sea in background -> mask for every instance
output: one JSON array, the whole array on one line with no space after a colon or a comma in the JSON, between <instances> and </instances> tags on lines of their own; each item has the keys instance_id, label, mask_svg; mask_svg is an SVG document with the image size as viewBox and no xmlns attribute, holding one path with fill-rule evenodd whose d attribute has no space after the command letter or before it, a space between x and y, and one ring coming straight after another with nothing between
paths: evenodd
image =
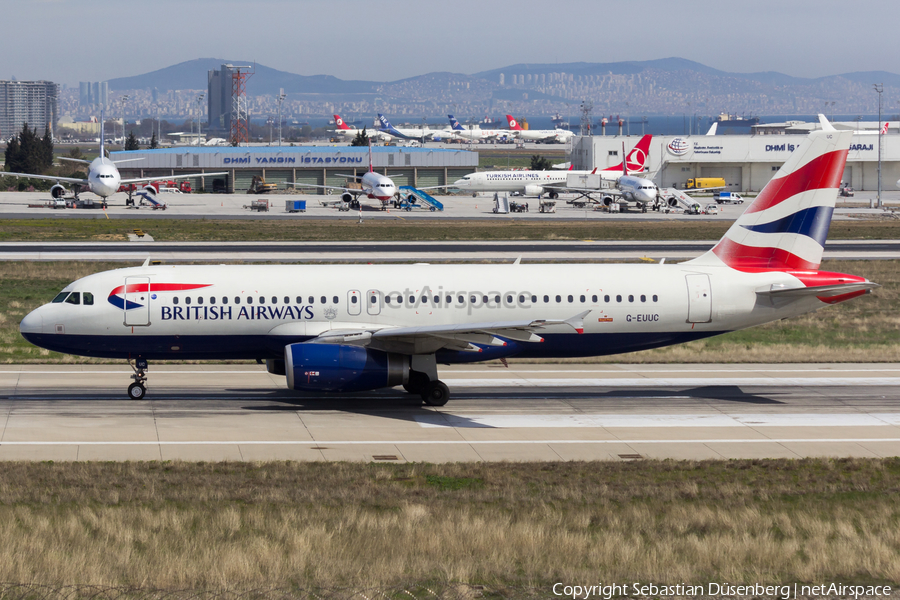
<instances>
[{"instance_id":1,"label":"sea in background","mask_svg":"<svg viewBox=\"0 0 900 600\"><path fill-rule=\"evenodd\" d=\"M708 131L715 117L706 115L690 115L631 117L621 116L625 123L623 127L625 135L701 135ZM448 120L435 117L424 119L395 118L388 116L389 121L396 127L420 126L424 123L433 128L442 128L449 125ZM760 123L782 123L788 121L817 122L818 115L760 115ZM491 124L482 122L486 117L458 117L461 123L468 124L479 123L482 129L490 128L507 129L507 124L504 115L493 115ZM618 131L617 121L620 115L599 115L595 113L591 116L594 123L593 131L594 135L601 135L600 119L605 116L609 121L606 128L606 135L617 135ZM828 116L829 120L835 121L850 122L858 120L866 122L878 122L878 115L837 114ZM529 117L524 117L531 129L553 129L554 125L551 116ZM372 128L374 118L342 116L351 126ZM725 126L720 124L717 135L740 134L747 134L751 132L750 127ZM314 128L320 127L333 128L333 122L326 117L311 117L306 122ZM580 127L580 114L562 117L568 120L571 129L577 133ZM900 121L900 115L887 113L882 116L883 121L889 120ZM291 121L286 120L285 125L292 125ZM522 122L522 116L516 116Z\"/></svg>"}]
</instances>

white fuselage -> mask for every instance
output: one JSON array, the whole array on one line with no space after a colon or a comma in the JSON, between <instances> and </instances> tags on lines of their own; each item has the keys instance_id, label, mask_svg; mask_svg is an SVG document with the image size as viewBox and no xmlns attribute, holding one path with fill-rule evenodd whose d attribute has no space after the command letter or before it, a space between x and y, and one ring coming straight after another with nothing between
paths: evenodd
<instances>
[{"instance_id":1,"label":"white fuselage","mask_svg":"<svg viewBox=\"0 0 900 600\"><path fill-rule=\"evenodd\" d=\"M616 187L621 194L626 200L643 205L651 205L656 203L658 198L658 189L655 183L648 179L627 175L622 175L616 181Z\"/></svg>"},{"instance_id":2,"label":"white fuselage","mask_svg":"<svg viewBox=\"0 0 900 600\"><path fill-rule=\"evenodd\" d=\"M471 173L454 182L454 187L464 191L475 192L517 192L525 194L533 191L537 194L543 193L543 187L550 186L558 187L566 184L567 174L577 173L582 174L589 173L589 171L569 171L551 170L541 171L521 170L511 171L490 171ZM536 191L539 186L542 191Z\"/></svg>"},{"instance_id":3,"label":"white fuselage","mask_svg":"<svg viewBox=\"0 0 900 600\"><path fill-rule=\"evenodd\" d=\"M378 199L383 203L392 199L397 191L397 188L393 180L386 176L373 171L364 174L361 179L361 185L364 193L371 199Z\"/></svg>"},{"instance_id":4,"label":"white fuselage","mask_svg":"<svg viewBox=\"0 0 900 600\"><path fill-rule=\"evenodd\" d=\"M778 283L793 287L803 284L786 272L742 273L723 266L554 264L550 265L289 265L147 266L103 272L74 281L63 291L79 293L76 303L62 296L25 316L20 331L31 343L65 353L122 358L141 356L151 359L277 358L283 355L285 345L305 341L328 331L568 318L585 312L583 334L555 324L541 332L543 343L512 342L502 350L511 356L590 356L620 353L678 343L800 314L825 305L813 296L777 308L759 301L756 291ZM452 352L440 360L465 362L480 359L469 352Z\"/></svg>"},{"instance_id":5,"label":"white fuselage","mask_svg":"<svg viewBox=\"0 0 900 600\"><path fill-rule=\"evenodd\" d=\"M89 166L88 181L88 185L91 192L103 198L107 198L117 192L120 186L121 178L119 172L114 163L107 158L100 156L93 160Z\"/></svg>"},{"instance_id":6,"label":"white fuselage","mask_svg":"<svg viewBox=\"0 0 900 600\"><path fill-rule=\"evenodd\" d=\"M537 141L551 143L565 143L576 136L572 131L562 129L544 130L528 130L520 129L511 131L517 138L526 141Z\"/></svg>"}]
</instances>

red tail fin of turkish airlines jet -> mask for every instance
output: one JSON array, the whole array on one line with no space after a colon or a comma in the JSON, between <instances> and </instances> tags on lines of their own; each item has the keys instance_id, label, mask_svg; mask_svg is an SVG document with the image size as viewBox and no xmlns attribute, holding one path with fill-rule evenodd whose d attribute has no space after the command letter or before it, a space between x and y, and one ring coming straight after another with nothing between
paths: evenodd
<instances>
[{"instance_id":1,"label":"red tail fin of turkish airlines jet","mask_svg":"<svg viewBox=\"0 0 900 600\"><path fill-rule=\"evenodd\" d=\"M647 159L649 152L652 135L648 134L643 136L631 151L627 155L624 162L609 168L603 169L603 171L610 172L623 172L623 167L627 166L627 174L634 174L640 173L645 170Z\"/></svg>"},{"instance_id":2,"label":"red tail fin of turkish airlines jet","mask_svg":"<svg viewBox=\"0 0 900 600\"><path fill-rule=\"evenodd\" d=\"M519 131L523 129L516 120L510 115L506 115L508 121L508 125L510 130Z\"/></svg>"},{"instance_id":3,"label":"red tail fin of turkish airlines jet","mask_svg":"<svg viewBox=\"0 0 900 600\"><path fill-rule=\"evenodd\" d=\"M333 115L335 123L337 129L345 130L349 130L351 129L343 120L338 114Z\"/></svg>"}]
</instances>

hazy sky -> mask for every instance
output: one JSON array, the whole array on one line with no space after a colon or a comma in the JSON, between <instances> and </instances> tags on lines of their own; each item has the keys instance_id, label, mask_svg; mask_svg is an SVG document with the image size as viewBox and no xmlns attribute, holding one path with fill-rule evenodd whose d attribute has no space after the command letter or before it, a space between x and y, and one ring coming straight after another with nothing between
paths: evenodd
<instances>
[{"instance_id":1,"label":"hazy sky","mask_svg":"<svg viewBox=\"0 0 900 600\"><path fill-rule=\"evenodd\" d=\"M343 79L390 81L434 71L473 73L517 63L600 62L680 57L732 72L776 71L806 78L856 71L900 71L900 2L860 0L853 3L834 0L760 0L737 3L718 0L634 0L614 3L585 0L459 0L441 3L428 0L242 0L0 0L5 32L0 38L0 79L49 80L69 84L137 75L195 58L209 57L246 61L304 75L331 74Z\"/></svg>"}]
</instances>

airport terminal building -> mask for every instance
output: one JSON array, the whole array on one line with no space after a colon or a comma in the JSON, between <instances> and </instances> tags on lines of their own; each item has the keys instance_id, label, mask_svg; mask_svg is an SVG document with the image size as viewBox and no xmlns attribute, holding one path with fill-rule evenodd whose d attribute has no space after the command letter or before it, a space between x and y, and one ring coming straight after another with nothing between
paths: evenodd
<instances>
[{"instance_id":1,"label":"airport terminal building","mask_svg":"<svg viewBox=\"0 0 900 600\"><path fill-rule=\"evenodd\" d=\"M348 179L344 175L363 175L369 168L368 147L332 146L297 146L197 147L183 146L164 149L112 152L111 160L131 160L118 166L123 179L209 172L227 172L226 176L195 177L188 179L195 190L211 191L216 190L243 193L249 189L255 175L269 183L277 183L279 189L291 188L285 182L340 186L346 185ZM478 154L467 150L372 146L373 166L375 170L392 178L396 184L426 187L451 183L478 167ZM328 193L310 187L308 193Z\"/></svg>"},{"instance_id":2,"label":"airport terminal building","mask_svg":"<svg viewBox=\"0 0 900 600\"><path fill-rule=\"evenodd\" d=\"M684 187L688 179L700 177L720 177L725 179L729 191L758 192L773 176L797 146L805 140L805 135L696 135L692 136L653 136L648 161L650 174L657 175L654 180L662 187ZM607 168L621 163L624 144L626 154L635 146L641 136L609 136L575 137L570 157L575 169ZM878 178L878 134L854 135L842 181L857 190L876 190ZM900 176L900 134L890 133L882 137L882 186L884 190L895 190Z\"/></svg>"}]
</instances>

